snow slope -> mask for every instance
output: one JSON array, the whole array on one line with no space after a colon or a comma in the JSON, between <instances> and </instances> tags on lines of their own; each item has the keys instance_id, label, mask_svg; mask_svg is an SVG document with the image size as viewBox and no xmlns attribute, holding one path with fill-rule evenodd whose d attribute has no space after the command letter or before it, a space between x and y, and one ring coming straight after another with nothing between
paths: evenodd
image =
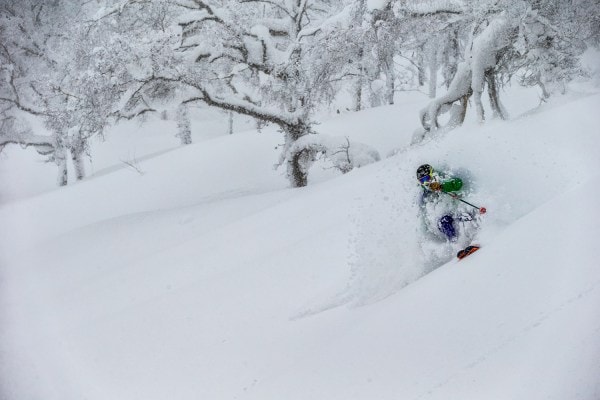
<instances>
[{"instance_id":1,"label":"snow slope","mask_svg":"<svg viewBox=\"0 0 600 400\"><path fill-rule=\"evenodd\" d=\"M281 136L270 130L216 138L139 161L142 174L123 168L95 176L79 184L0 206L0 286L0 399L95 399L600 399L600 265L593 245L599 236L597 199L600 194L598 114L599 95L563 99L508 122L471 123L417 147L407 147L412 132L403 125L422 104L407 103L340 117L318 126L323 133L346 135L376 147L384 156L400 147L392 157L342 176L322 175L306 188L289 189L281 171L272 170ZM418 242L414 170L422 161L465 173L473 192L468 199L489 209L480 239L485 248L459 263L453 260L441 266L426 263Z\"/></svg>"}]
</instances>

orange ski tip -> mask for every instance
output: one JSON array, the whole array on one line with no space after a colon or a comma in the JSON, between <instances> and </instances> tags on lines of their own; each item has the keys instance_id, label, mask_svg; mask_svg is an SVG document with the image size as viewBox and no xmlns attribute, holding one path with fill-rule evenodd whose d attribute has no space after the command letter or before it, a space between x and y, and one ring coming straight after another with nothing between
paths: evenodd
<instances>
[{"instance_id":1,"label":"orange ski tip","mask_svg":"<svg viewBox=\"0 0 600 400\"><path fill-rule=\"evenodd\" d=\"M480 246L476 245L470 245L472 246L468 246L464 249L459 251L457 254L458 259L460 260L466 257L471 254L480 249Z\"/></svg>"}]
</instances>

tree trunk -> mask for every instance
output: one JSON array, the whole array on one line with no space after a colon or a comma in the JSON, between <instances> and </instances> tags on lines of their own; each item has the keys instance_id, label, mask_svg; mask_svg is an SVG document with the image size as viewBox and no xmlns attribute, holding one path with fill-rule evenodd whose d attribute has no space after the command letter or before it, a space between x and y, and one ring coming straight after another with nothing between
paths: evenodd
<instances>
[{"instance_id":1,"label":"tree trunk","mask_svg":"<svg viewBox=\"0 0 600 400\"><path fill-rule=\"evenodd\" d=\"M500 103L498 94L494 72L490 69L485 73L486 80L488 87L488 91L490 102L492 109L493 115L504 120L506 119L506 115L501 103Z\"/></svg>"},{"instance_id":2,"label":"tree trunk","mask_svg":"<svg viewBox=\"0 0 600 400\"><path fill-rule=\"evenodd\" d=\"M84 155L86 147L86 141L82 137L82 133L83 132L79 131L77 136L72 139L69 147L76 177L77 180L82 180L85 176L85 168L83 155ZM65 151L65 159L66 157L66 149Z\"/></svg>"},{"instance_id":3,"label":"tree trunk","mask_svg":"<svg viewBox=\"0 0 600 400\"><path fill-rule=\"evenodd\" d=\"M474 100L475 108L478 119L480 123L485 121L485 112L481 99L482 93L482 89L480 89L474 91Z\"/></svg>"},{"instance_id":4,"label":"tree trunk","mask_svg":"<svg viewBox=\"0 0 600 400\"><path fill-rule=\"evenodd\" d=\"M482 98L483 91L484 89L484 85L485 79L478 83L474 81L477 81L474 78L471 84L471 87L473 91L474 104L479 123L485 122L485 111L483 107Z\"/></svg>"},{"instance_id":5,"label":"tree trunk","mask_svg":"<svg viewBox=\"0 0 600 400\"><path fill-rule=\"evenodd\" d=\"M442 72L443 73L446 89L449 89L450 85L456 74L458 61L460 57L459 48L459 38L458 31L454 30L447 44L448 48L446 50L447 54L447 58Z\"/></svg>"},{"instance_id":6,"label":"tree trunk","mask_svg":"<svg viewBox=\"0 0 600 400\"><path fill-rule=\"evenodd\" d=\"M417 51L417 59L416 61L418 73L418 86L420 87L424 86L426 78L425 67L424 62L423 51L424 53L423 46L421 46Z\"/></svg>"},{"instance_id":7,"label":"tree trunk","mask_svg":"<svg viewBox=\"0 0 600 400\"><path fill-rule=\"evenodd\" d=\"M393 76L387 78L387 101L388 105L392 105L394 104L395 86L394 78Z\"/></svg>"},{"instance_id":8,"label":"tree trunk","mask_svg":"<svg viewBox=\"0 0 600 400\"><path fill-rule=\"evenodd\" d=\"M363 53L363 49L361 48L358 53L358 77L355 83L354 92L354 103L353 107L354 111L359 111L362 109L364 78L364 70L362 65Z\"/></svg>"},{"instance_id":9,"label":"tree trunk","mask_svg":"<svg viewBox=\"0 0 600 400\"><path fill-rule=\"evenodd\" d=\"M437 91L437 75L439 67L437 57L437 46L433 44L429 45L427 57L428 55L429 79L429 97L433 99L436 97Z\"/></svg>"},{"instance_id":10,"label":"tree trunk","mask_svg":"<svg viewBox=\"0 0 600 400\"><path fill-rule=\"evenodd\" d=\"M85 167L84 160L83 156L84 152L82 149L71 149L72 162L73 162L76 178L77 180L81 180L85 178Z\"/></svg>"},{"instance_id":11,"label":"tree trunk","mask_svg":"<svg viewBox=\"0 0 600 400\"><path fill-rule=\"evenodd\" d=\"M308 125L300 121L298 124L285 126L283 129L285 133L285 157L287 157L287 174L292 187L303 187L307 185L308 179L308 174L306 166L309 161L310 154L306 151L302 151L295 154L288 154L289 149L290 149L295 141L309 133L309 129Z\"/></svg>"},{"instance_id":12,"label":"tree trunk","mask_svg":"<svg viewBox=\"0 0 600 400\"><path fill-rule=\"evenodd\" d=\"M187 107L185 104L179 104L177 112L177 117L178 133L177 135L180 139L182 145L188 145L192 143L191 131L190 124Z\"/></svg>"},{"instance_id":13,"label":"tree trunk","mask_svg":"<svg viewBox=\"0 0 600 400\"><path fill-rule=\"evenodd\" d=\"M288 172L291 183L293 187L303 187L307 185L308 181L308 175L305 167L304 167L307 163L310 156L309 152L305 151L301 151L293 155L289 161L288 159Z\"/></svg>"},{"instance_id":14,"label":"tree trunk","mask_svg":"<svg viewBox=\"0 0 600 400\"><path fill-rule=\"evenodd\" d=\"M355 83L354 94L354 101L353 110L356 111L360 111L362 108L362 101L363 85L363 81L362 77L363 76L359 77Z\"/></svg>"},{"instance_id":15,"label":"tree trunk","mask_svg":"<svg viewBox=\"0 0 600 400\"><path fill-rule=\"evenodd\" d=\"M536 79L537 84L540 88L542 91L542 100L546 100L550 97L550 93L547 90L545 85L543 84L540 72L538 72L535 79Z\"/></svg>"},{"instance_id":16,"label":"tree trunk","mask_svg":"<svg viewBox=\"0 0 600 400\"><path fill-rule=\"evenodd\" d=\"M386 71L385 70L386 78L386 100L389 106L394 104L395 86L395 79L394 68L393 57L389 57L385 65Z\"/></svg>"},{"instance_id":17,"label":"tree trunk","mask_svg":"<svg viewBox=\"0 0 600 400\"><path fill-rule=\"evenodd\" d=\"M66 152L65 148L61 145L61 146L57 147L54 153L54 159L58 167L57 184L59 186L66 186L68 183L68 174L66 158Z\"/></svg>"},{"instance_id":18,"label":"tree trunk","mask_svg":"<svg viewBox=\"0 0 600 400\"><path fill-rule=\"evenodd\" d=\"M462 125L465 119L468 105L468 101L471 95L472 95L472 91L470 88L467 93L460 100L461 111L457 122L459 124L457 125Z\"/></svg>"}]
</instances>

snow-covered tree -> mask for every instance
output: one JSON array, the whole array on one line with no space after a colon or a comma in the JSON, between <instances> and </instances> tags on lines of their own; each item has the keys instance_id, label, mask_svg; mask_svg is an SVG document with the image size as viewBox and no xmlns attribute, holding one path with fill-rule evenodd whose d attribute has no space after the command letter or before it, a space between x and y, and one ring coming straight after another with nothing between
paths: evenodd
<instances>
[{"instance_id":1,"label":"snow-covered tree","mask_svg":"<svg viewBox=\"0 0 600 400\"><path fill-rule=\"evenodd\" d=\"M498 88L512 76L518 76L523 84L540 86L545 96L549 94L548 87L568 81L577 71L577 58L585 48L585 38L577 28L583 17L574 11L572 2L557 2L549 0L538 0L531 2L516 0L486 1L474 3L464 3L454 2L452 8L442 2L427 2L428 14L451 13L463 26L468 26L470 32L461 63L457 66L456 73L445 94L434 99L421 114L421 121L425 131L439 129L438 117L443 112L451 110L450 127L463 123L468 101L472 97L479 121L483 121L485 115L482 100L483 91L487 88L493 115L505 119L506 113L500 101ZM579 3L591 6L590 2L584 0ZM416 5L404 5L404 10ZM423 2L419 7L424 8Z\"/></svg>"},{"instance_id":2,"label":"snow-covered tree","mask_svg":"<svg viewBox=\"0 0 600 400\"><path fill-rule=\"evenodd\" d=\"M285 165L292 186L306 185L308 166L316 154L330 153L312 139L299 140L312 132L315 109L332 102L340 92L351 92L355 111L366 105L392 104L399 82L399 58L417 65L424 84L426 71L431 103L420 115L425 132L440 128L439 115L451 110L450 127L463 122L469 102L473 103L479 119L484 120L483 92L487 91L493 116L507 117L500 101L500 88L508 81L540 86L544 98L562 89L571 77L580 73L577 58L587 46L600 44L599 6L596 0L483 0L471 3L465 0L141 0L97 0L91 3L74 0L4 0L0 5L0 147L14 143L37 150L59 165L59 184L68 182L66 160L72 158L78 180L85 175L83 160L91 137L100 134L109 123L159 111L176 118L181 144L191 143L191 126L187 110L191 102L255 118L260 124L271 123L280 127L285 139L278 165ZM42 120L47 132L33 131L28 123L33 119ZM439 96L439 87L448 89Z\"/></svg>"},{"instance_id":3,"label":"snow-covered tree","mask_svg":"<svg viewBox=\"0 0 600 400\"><path fill-rule=\"evenodd\" d=\"M347 9L346 24L342 26L337 26L328 33L328 52L337 70L345 72L344 76L352 78L352 83L349 88L353 97L353 110L357 111L366 106L375 107L384 104L393 104L396 87L397 72L394 57L400 53L400 45L404 42L401 36L402 30L392 9L391 2L378 2L362 0L355 0Z\"/></svg>"},{"instance_id":4,"label":"snow-covered tree","mask_svg":"<svg viewBox=\"0 0 600 400\"><path fill-rule=\"evenodd\" d=\"M76 1L56 0L49 4L31 0L6 0L0 7L0 57L1 61L0 98L0 117L3 121L0 144L16 143L25 147L32 146L59 166L58 183L64 186L68 181L66 163L69 152L74 164L77 178L82 179L85 174L83 158L87 148L87 141L91 136L101 133L107 122L110 75L100 67L102 60L93 55L94 44L84 23L88 12L94 12L94 8L85 6ZM34 133L27 126L32 117L42 120L49 133L38 132Z\"/></svg>"},{"instance_id":5,"label":"snow-covered tree","mask_svg":"<svg viewBox=\"0 0 600 400\"><path fill-rule=\"evenodd\" d=\"M327 84L326 76L333 72L315 56L315 46L323 33L334 21L328 18L335 11L329 1L321 0L299 0L276 2L257 0L248 0L241 2L225 2L220 6L217 2L191 1L181 4L185 11L181 16L182 38L179 48L185 55L191 72L186 78L186 83L196 88L199 93L198 99L212 106L233 111L278 125L284 134L285 142L280 162L287 165L288 175L293 186L304 186L307 182L306 171L303 167L305 154L300 152L294 157L287 157L292 144L311 131L311 114Z\"/></svg>"},{"instance_id":6,"label":"snow-covered tree","mask_svg":"<svg viewBox=\"0 0 600 400\"><path fill-rule=\"evenodd\" d=\"M392 10L390 2L379 9L375 4L367 4L367 16L370 45L371 62L369 68L370 75L371 101L371 106L377 106L381 104L393 104L396 85L396 71L394 57L400 53L400 47L403 43L402 31L397 19Z\"/></svg>"},{"instance_id":7,"label":"snow-covered tree","mask_svg":"<svg viewBox=\"0 0 600 400\"><path fill-rule=\"evenodd\" d=\"M395 2L396 23L401 31L400 35L404 38L401 48L408 57L412 58L418 69L419 86L427 85L427 92L430 98L436 98L438 87L442 85L448 87L456 72L463 44L461 39L464 35L465 25L463 19L459 17L462 9L456 1L416 2ZM443 81L438 80L440 75Z\"/></svg>"},{"instance_id":8,"label":"snow-covered tree","mask_svg":"<svg viewBox=\"0 0 600 400\"><path fill-rule=\"evenodd\" d=\"M293 186L304 186L307 181L305 170L301 166L303 160L286 158L289 148L295 141L311 132L311 115L327 91L331 89L330 75L336 73L335 66L323 62L317 47L322 45L329 27L338 23L336 2L324 0L298 0L277 2L254 0L229 2L194 0L183 0L168 6L168 14L178 25L179 31L167 23L165 29L144 25L145 40L132 49L129 59L135 56L138 66L120 108L120 114L131 116L156 109L155 104L160 101L182 103L201 102L209 106L249 116L261 121L275 124L281 128L285 138L280 164L287 165L289 179ZM120 21L131 23L136 15L144 15L166 2L156 0L145 2L124 1L107 13L105 20L118 16Z\"/></svg>"},{"instance_id":9,"label":"snow-covered tree","mask_svg":"<svg viewBox=\"0 0 600 400\"><path fill-rule=\"evenodd\" d=\"M42 6L29 2L6 1L0 7L0 149L8 144L19 144L24 147L32 146L45 155L52 155L57 147L58 141L56 137L37 134L33 133L27 118L31 116L42 118L47 116L47 111L44 106L45 98L36 84L40 82L35 75L42 75L43 70L51 67L52 61L45 53L42 17L44 12Z\"/></svg>"}]
</instances>

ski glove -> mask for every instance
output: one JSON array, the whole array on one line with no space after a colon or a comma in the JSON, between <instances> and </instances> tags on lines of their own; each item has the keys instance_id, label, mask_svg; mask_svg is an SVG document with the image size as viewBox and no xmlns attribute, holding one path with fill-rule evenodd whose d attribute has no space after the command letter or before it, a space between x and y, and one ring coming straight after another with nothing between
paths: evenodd
<instances>
[{"instance_id":1,"label":"ski glove","mask_svg":"<svg viewBox=\"0 0 600 400\"><path fill-rule=\"evenodd\" d=\"M442 190L442 186L441 183L437 182L433 182L429 184L429 189L433 191L438 191Z\"/></svg>"}]
</instances>

